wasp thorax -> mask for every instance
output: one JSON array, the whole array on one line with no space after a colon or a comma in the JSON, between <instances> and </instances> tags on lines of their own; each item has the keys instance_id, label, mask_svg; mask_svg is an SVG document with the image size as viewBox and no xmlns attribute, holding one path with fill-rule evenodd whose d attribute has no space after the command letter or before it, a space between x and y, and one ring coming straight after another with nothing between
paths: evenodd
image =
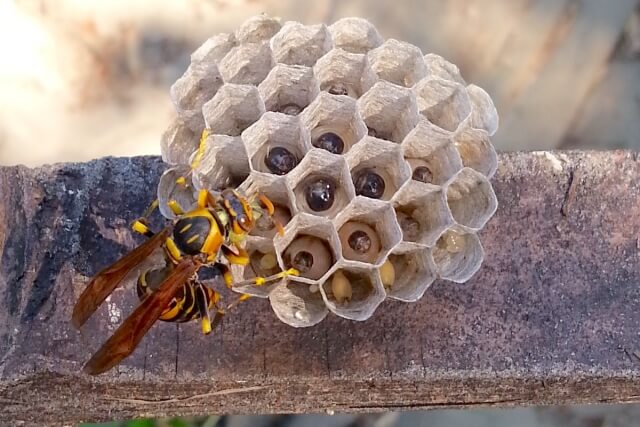
<instances>
[{"instance_id":1,"label":"wasp thorax","mask_svg":"<svg viewBox=\"0 0 640 427\"><path fill-rule=\"evenodd\" d=\"M341 137L336 134L332 132L328 132L319 136L313 143L315 147L323 149L331 153L336 154L342 154L344 150L344 142Z\"/></svg>"},{"instance_id":2,"label":"wasp thorax","mask_svg":"<svg viewBox=\"0 0 640 427\"><path fill-rule=\"evenodd\" d=\"M319 177L309 181L306 185L304 190L305 200L310 209L317 212L329 210L332 207L335 199L336 185L335 181L331 178L325 177Z\"/></svg>"},{"instance_id":3,"label":"wasp thorax","mask_svg":"<svg viewBox=\"0 0 640 427\"><path fill-rule=\"evenodd\" d=\"M385 190L385 181L380 175L369 168L365 168L355 174L354 182L356 194L375 199L381 199Z\"/></svg>"},{"instance_id":4,"label":"wasp thorax","mask_svg":"<svg viewBox=\"0 0 640 427\"><path fill-rule=\"evenodd\" d=\"M327 243L321 239L317 237L309 235L301 235L294 239L290 245L285 250L283 254L283 261L289 269L291 267L296 269L300 272L300 276L310 279L315 280L319 279L327 272L334 262L332 253Z\"/></svg>"},{"instance_id":5,"label":"wasp thorax","mask_svg":"<svg viewBox=\"0 0 640 427\"><path fill-rule=\"evenodd\" d=\"M298 163L297 157L287 149L283 147L272 147L269 151L264 160L266 167L273 173L279 175L284 175L291 171Z\"/></svg>"}]
</instances>

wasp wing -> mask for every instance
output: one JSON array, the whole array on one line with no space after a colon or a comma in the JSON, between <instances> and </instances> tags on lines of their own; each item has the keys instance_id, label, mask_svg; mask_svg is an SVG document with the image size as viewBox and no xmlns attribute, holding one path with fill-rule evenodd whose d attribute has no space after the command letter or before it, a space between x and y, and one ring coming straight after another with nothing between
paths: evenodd
<instances>
[{"instance_id":1,"label":"wasp wing","mask_svg":"<svg viewBox=\"0 0 640 427\"><path fill-rule=\"evenodd\" d=\"M132 313L84 366L84 371L89 374L96 375L105 372L115 366L132 353L143 337L151 327L158 319L178 290L198 269L199 265L195 263L192 259L188 258L180 262L155 292L149 295Z\"/></svg>"},{"instance_id":2,"label":"wasp wing","mask_svg":"<svg viewBox=\"0 0 640 427\"><path fill-rule=\"evenodd\" d=\"M159 247L164 243L171 230L167 227L153 236L111 265L98 273L87 286L81 295L73 310L72 319L72 323L76 328L80 328L131 271L148 257Z\"/></svg>"}]
</instances>

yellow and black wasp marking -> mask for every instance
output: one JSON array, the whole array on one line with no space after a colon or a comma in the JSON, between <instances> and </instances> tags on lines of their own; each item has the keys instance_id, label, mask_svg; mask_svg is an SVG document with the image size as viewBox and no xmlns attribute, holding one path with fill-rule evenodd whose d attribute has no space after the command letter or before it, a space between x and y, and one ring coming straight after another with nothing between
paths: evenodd
<instances>
[{"instance_id":1,"label":"yellow and black wasp marking","mask_svg":"<svg viewBox=\"0 0 640 427\"><path fill-rule=\"evenodd\" d=\"M170 201L169 206L177 217L170 225L158 232L153 232L147 224L147 218L158 206L158 201L154 202L142 217L132 223L133 230L147 237L146 241L95 276L81 295L74 308L72 322L77 328L81 327L103 302L123 281L127 275L160 247L164 250L165 266L145 270L139 275L136 288L141 303L85 365L85 371L91 374L98 374L109 370L131 354L146 333L156 321L185 322L200 318L204 334L209 333L229 308L246 299L249 295L242 295L224 309L219 307L220 294L203 283L198 276L199 270L204 267L211 268L221 276L228 287L241 284L262 285L289 275L298 275L293 268L268 277L258 277L235 284L227 264L247 265L249 256L241 244L261 216L266 215L272 216L274 212L273 204L265 196L257 195L247 198L235 190L225 189L217 197L205 189L198 192L197 207L185 213L175 201ZM210 310L216 310L216 315L212 323L209 315ZM184 177L179 182L186 182Z\"/></svg>"}]
</instances>

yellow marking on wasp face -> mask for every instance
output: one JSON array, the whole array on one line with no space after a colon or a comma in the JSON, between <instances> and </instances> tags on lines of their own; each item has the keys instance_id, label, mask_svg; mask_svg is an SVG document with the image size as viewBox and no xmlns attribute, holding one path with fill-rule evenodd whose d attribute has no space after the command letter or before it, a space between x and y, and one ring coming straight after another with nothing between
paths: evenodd
<instances>
[{"instance_id":1,"label":"yellow marking on wasp face","mask_svg":"<svg viewBox=\"0 0 640 427\"><path fill-rule=\"evenodd\" d=\"M183 234L187 231L193 226L191 225L193 224L189 223L188 224L183 227L183 228L178 231L182 234Z\"/></svg>"},{"instance_id":2,"label":"yellow marking on wasp face","mask_svg":"<svg viewBox=\"0 0 640 427\"><path fill-rule=\"evenodd\" d=\"M187 243L190 244L195 242L200 236L196 234L197 235L194 235L187 240Z\"/></svg>"},{"instance_id":3,"label":"yellow marking on wasp face","mask_svg":"<svg viewBox=\"0 0 640 427\"><path fill-rule=\"evenodd\" d=\"M206 146L206 139L208 138L209 134L209 130L205 128L202 133L200 138L199 147L195 157L194 158L193 162L191 164L191 168L194 169L199 165L204 155L205 150Z\"/></svg>"}]
</instances>

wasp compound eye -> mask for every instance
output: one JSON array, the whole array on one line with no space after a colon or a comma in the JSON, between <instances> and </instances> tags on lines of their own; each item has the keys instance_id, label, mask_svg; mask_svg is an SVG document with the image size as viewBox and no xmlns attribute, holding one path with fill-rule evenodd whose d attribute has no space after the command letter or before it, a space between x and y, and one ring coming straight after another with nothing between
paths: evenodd
<instances>
[{"instance_id":1,"label":"wasp compound eye","mask_svg":"<svg viewBox=\"0 0 640 427\"><path fill-rule=\"evenodd\" d=\"M328 132L319 136L313 145L318 148L320 148L330 152L334 154L342 154L344 150L344 142L341 137L336 134L332 132Z\"/></svg>"},{"instance_id":2,"label":"wasp compound eye","mask_svg":"<svg viewBox=\"0 0 640 427\"><path fill-rule=\"evenodd\" d=\"M270 149L264 161L269 171L277 175L284 175L290 172L298 163L296 156L287 149L283 147L275 147Z\"/></svg>"},{"instance_id":3,"label":"wasp compound eye","mask_svg":"<svg viewBox=\"0 0 640 427\"><path fill-rule=\"evenodd\" d=\"M385 183L382 177L371 169L364 169L357 173L354 179L356 194L375 199L381 199L385 190Z\"/></svg>"}]
</instances>

